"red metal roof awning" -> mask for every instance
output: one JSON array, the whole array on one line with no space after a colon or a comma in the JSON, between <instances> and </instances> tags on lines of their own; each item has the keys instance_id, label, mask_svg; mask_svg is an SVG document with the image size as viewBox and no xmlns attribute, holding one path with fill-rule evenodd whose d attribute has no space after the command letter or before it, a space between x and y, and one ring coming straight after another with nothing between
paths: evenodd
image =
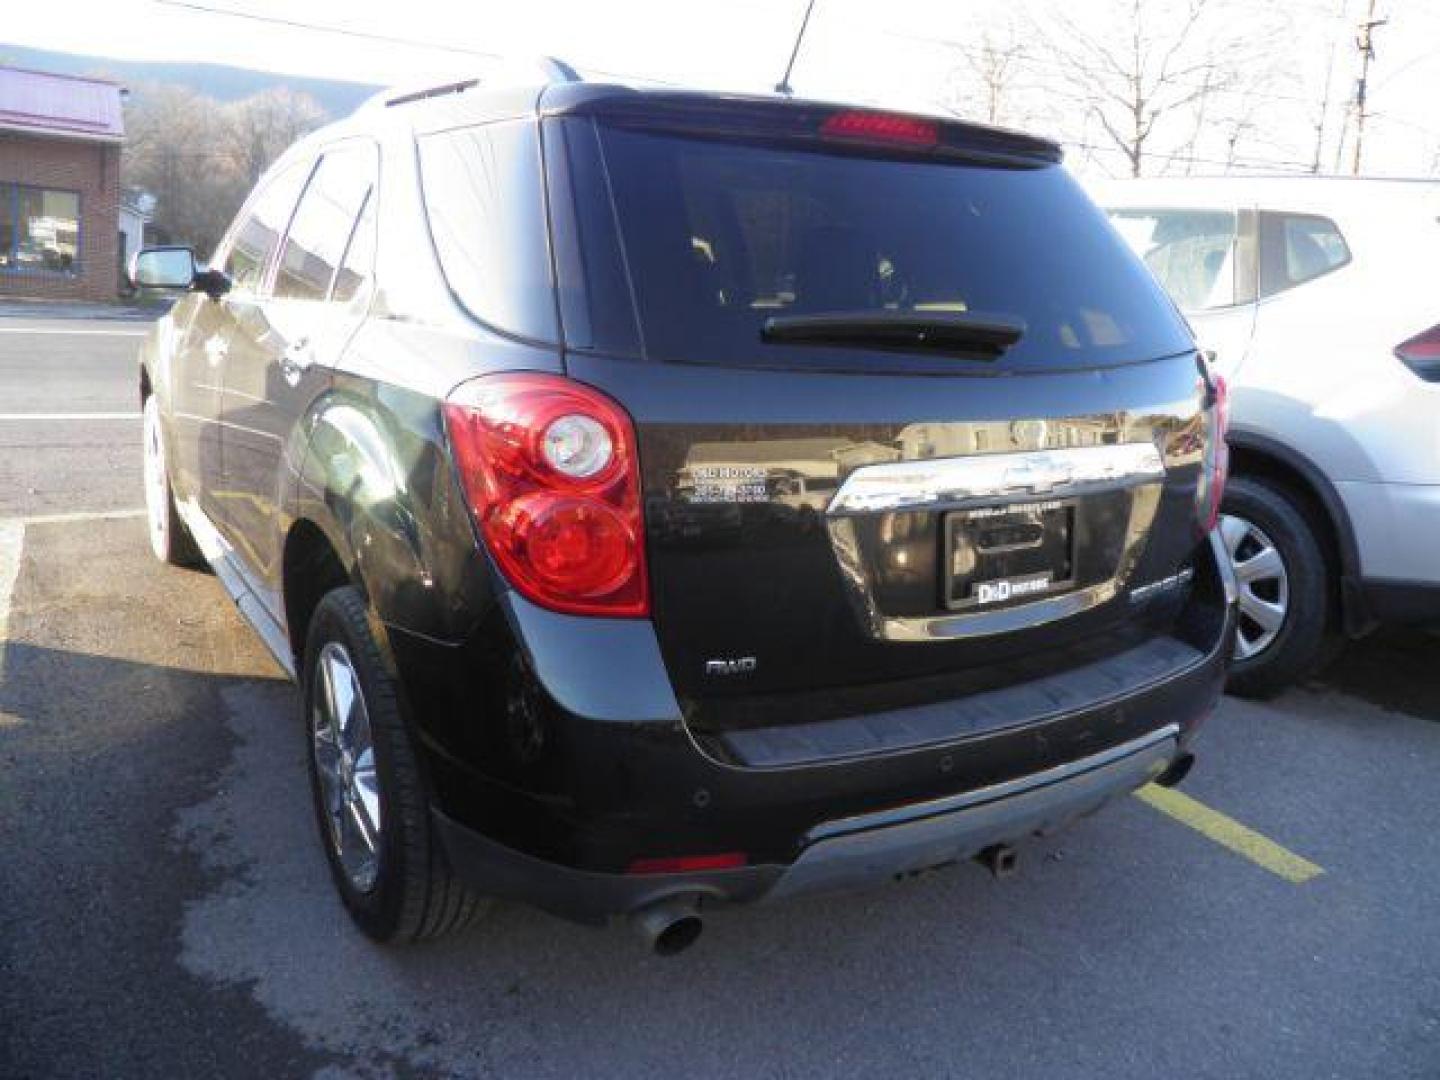
<instances>
[{"instance_id":1,"label":"red metal roof awning","mask_svg":"<svg viewBox=\"0 0 1440 1080\"><path fill-rule=\"evenodd\" d=\"M0 129L63 137L77 137L119 142L124 136L120 85L102 80L0 67Z\"/></svg>"}]
</instances>

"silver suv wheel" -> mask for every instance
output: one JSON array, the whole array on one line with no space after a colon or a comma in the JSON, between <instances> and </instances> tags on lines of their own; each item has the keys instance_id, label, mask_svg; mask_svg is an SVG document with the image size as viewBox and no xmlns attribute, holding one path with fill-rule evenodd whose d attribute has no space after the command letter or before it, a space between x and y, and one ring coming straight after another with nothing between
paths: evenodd
<instances>
[{"instance_id":1,"label":"silver suv wheel","mask_svg":"<svg viewBox=\"0 0 1440 1080\"><path fill-rule=\"evenodd\" d=\"M1251 522L1233 515L1223 515L1220 520L1220 530L1239 585L1239 620L1235 645L1235 657L1240 660L1254 657L1273 644L1284 624L1289 607L1289 579L1283 559L1271 538Z\"/></svg>"}]
</instances>

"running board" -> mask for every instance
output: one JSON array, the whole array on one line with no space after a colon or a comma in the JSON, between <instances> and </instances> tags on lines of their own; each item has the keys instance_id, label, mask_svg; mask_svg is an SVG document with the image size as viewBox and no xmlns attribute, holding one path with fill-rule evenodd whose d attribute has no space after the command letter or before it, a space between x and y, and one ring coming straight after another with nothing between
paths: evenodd
<instances>
[{"instance_id":1,"label":"running board","mask_svg":"<svg viewBox=\"0 0 1440 1080\"><path fill-rule=\"evenodd\" d=\"M249 586L232 547L218 531L205 513L192 501L183 501L176 499L176 508L194 540L222 586L243 617L290 679L296 682L297 674L286 630L271 614Z\"/></svg>"}]
</instances>

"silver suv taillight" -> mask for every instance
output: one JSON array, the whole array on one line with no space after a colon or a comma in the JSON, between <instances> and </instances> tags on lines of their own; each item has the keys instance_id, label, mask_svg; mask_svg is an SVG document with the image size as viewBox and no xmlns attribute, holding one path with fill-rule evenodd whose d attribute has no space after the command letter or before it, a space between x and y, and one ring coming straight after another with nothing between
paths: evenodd
<instances>
[{"instance_id":1,"label":"silver suv taillight","mask_svg":"<svg viewBox=\"0 0 1440 1080\"><path fill-rule=\"evenodd\" d=\"M1440 382L1440 323L1394 347L1394 354L1413 372L1422 379L1429 382Z\"/></svg>"}]
</instances>

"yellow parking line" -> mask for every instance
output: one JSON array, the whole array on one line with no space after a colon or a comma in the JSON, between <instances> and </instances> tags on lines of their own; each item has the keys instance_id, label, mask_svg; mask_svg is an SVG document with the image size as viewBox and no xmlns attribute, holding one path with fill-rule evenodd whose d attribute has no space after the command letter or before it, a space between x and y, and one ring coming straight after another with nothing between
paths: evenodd
<instances>
[{"instance_id":1,"label":"yellow parking line","mask_svg":"<svg viewBox=\"0 0 1440 1080\"><path fill-rule=\"evenodd\" d=\"M1151 784L1135 792L1136 797L1145 803L1267 870L1294 884L1302 884L1323 873L1322 868L1229 817L1178 791Z\"/></svg>"}]
</instances>

